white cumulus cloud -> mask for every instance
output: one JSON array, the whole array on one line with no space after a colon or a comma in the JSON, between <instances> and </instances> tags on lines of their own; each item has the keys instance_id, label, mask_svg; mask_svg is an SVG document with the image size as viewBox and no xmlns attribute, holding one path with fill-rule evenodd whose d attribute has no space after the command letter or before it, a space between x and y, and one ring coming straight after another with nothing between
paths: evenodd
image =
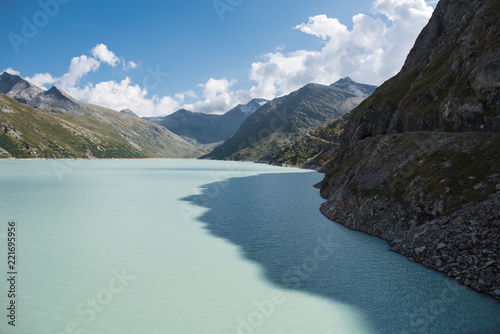
<instances>
[{"instance_id":1,"label":"white cumulus cloud","mask_svg":"<svg viewBox=\"0 0 500 334\"><path fill-rule=\"evenodd\" d=\"M210 78L205 84L201 84L198 86L203 87L203 95L204 99L192 104L188 104L184 105L184 108L195 112L206 112L218 114L224 113L233 107L238 104L247 102L251 98L250 93L242 90L232 91L230 87L236 84L236 80L218 79Z\"/></svg>"},{"instance_id":2,"label":"white cumulus cloud","mask_svg":"<svg viewBox=\"0 0 500 334\"><path fill-rule=\"evenodd\" d=\"M374 0L372 8L372 15L360 13L352 18L353 26L351 30L336 19L321 15L310 17L308 22L297 25L295 29L307 34L312 35L324 40L324 45L320 51L301 50L285 53L277 51L264 55L263 60L252 64L250 78L258 83L251 90L252 96L270 98L274 96L288 93L312 82L326 84L332 83L342 77L349 76L359 82L379 85L399 71L418 34L428 21L433 11L432 7L423 0ZM386 18L382 21L381 16Z\"/></svg>"},{"instance_id":3,"label":"white cumulus cloud","mask_svg":"<svg viewBox=\"0 0 500 334\"><path fill-rule=\"evenodd\" d=\"M3 71L6 72L12 75L20 75L20 72L10 67L9 67Z\"/></svg>"},{"instance_id":4,"label":"white cumulus cloud","mask_svg":"<svg viewBox=\"0 0 500 334\"><path fill-rule=\"evenodd\" d=\"M99 67L101 63L94 58L83 55L79 56L81 57L76 57L72 58L71 63L69 67L69 71L62 76L58 80L63 89L69 87L76 85L80 80L83 77L90 72L95 72Z\"/></svg>"},{"instance_id":5,"label":"white cumulus cloud","mask_svg":"<svg viewBox=\"0 0 500 334\"><path fill-rule=\"evenodd\" d=\"M56 85L65 90L75 86L82 78L90 72L94 72L98 70L101 63L94 58L81 55L81 56L72 58L70 64L68 71L60 77L54 77L49 73L37 73L31 77L27 77L26 80L37 86L47 89L49 86Z\"/></svg>"},{"instance_id":6,"label":"white cumulus cloud","mask_svg":"<svg viewBox=\"0 0 500 334\"><path fill-rule=\"evenodd\" d=\"M26 81L27 80L34 85L44 88L48 88L45 86L49 85L51 86L58 81L58 78L54 78L51 74L47 73L39 73L34 75L34 76L30 78L26 78Z\"/></svg>"},{"instance_id":7,"label":"white cumulus cloud","mask_svg":"<svg viewBox=\"0 0 500 334\"><path fill-rule=\"evenodd\" d=\"M310 18L307 24L303 23L295 27L295 29L298 29L305 33L310 34L323 39L326 40L334 36L340 37L341 36L347 36L348 32L347 27L339 22L337 18L329 18L325 15L318 15Z\"/></svg>"},{"instance_id":8,"label":"white cumulus cloud","mask_svg":"<svg viewBox=\"0 0 500 334\"><path fill-rule=\"evenodd\" d=\"M106 45L102 44L97 44L91 51L92 55L99 60L112 66L117 66L120 61L120 59L116 56L114 52L110 51Z\"/></svg>"},{"instance_id":9,"label":"white cumulus cloud","mask_svg":"<svg viewBox=\"0 0 500 334\"><path fill-rule=\"evenodd\" d=\"M74 57L71 59L68 71L59 77L55 77L48 73L38 73L26 79L33 84L41 87L47 89L48 86L55 85L63 89L75 91L76 87L79 83L81 79L91 72L95 72L99 69L101 64L104 63L114 67L122 61L124 70L135 69L139 67L139 64L133 61L126 62L123 58L118 57L103 44L99 44L90 51L93 56L88 56L84 54L78 57Z\"/></svg>"},{"instance_id":10,"label":"white cumulus cloud","mask_svg":"<svg viewBox=\"0 0 500 334\"><path fill-rule=\"evenodd\" d=\"M148 92L146 88L141 88L138 84L134 84L128 76L120 82L112 81L101 82L95 85L89 84L83 88L73 87L67 89L68 93L78 99L84 100L90 103L106 107L115 110L132 109L135 113L136 111L142 116L156 116L174 112L182 106L183 98L175 98L154 96L151 98L147 98Z\"/></svg>"},{"instance_id":11,"label":"white cumulus cloud","mask_svg":"<svg viewBox=\"0 0 500 334\"><path fill-rule=\"evenodd\" d=\"M80 83L87 73L98 70L102 63L115 67L120 64L124 71L141 68L141 64L118 56L103 44L97 44L90 52L92 56L83 55L72 59L68 72L60 77L54 77L48 73L35 74L29 81L40 86L51 85L58 85L76 98L116 110L129 108L141 116L157 116L166 115L183 108L197 112L222 113L241 103L247 103L252 97L271 99L291 92L309 83L331 84L342 77L349 76L354 80L359 82L379 85L399 71L420 31L428 21L433 11L431 4L436 4L434 0L373 0L371 12L357 14L352 19L351 29L337 19L322 15L311 16L308 21L293 27L297 32L317 37L323 44L318 50L295 50L286 52L277 40L277 49L262 56L260 61L252 63L249 70L249 79L256 82L246 90L234 90L237 79L211 78L198 86L202 91L201 98L192 90L163 97L155 95L151 96L146 84L147 80L141 80L142 87L127 76L120 81L106 81L95 84L87 83Z\"/></svg>"},{"instance_id":12,"label":"white cumulus cloud","mask_svg":"<svg viewBox=\"0 0 500 334\"><path fill-rule=\"evenodd\" d=\"M139 67L139 64L133 61L131 61L127 62L123 61L123 66L125 70L131 69L135 69Z\"/></svg>"}]
</instances>

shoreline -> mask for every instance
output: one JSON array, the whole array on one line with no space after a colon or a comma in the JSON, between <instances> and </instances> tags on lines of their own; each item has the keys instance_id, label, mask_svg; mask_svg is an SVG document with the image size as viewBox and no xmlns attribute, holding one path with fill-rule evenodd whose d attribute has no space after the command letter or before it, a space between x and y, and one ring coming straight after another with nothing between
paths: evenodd
<instances>
[{"instance_id":1,"label":"shoreline","mask_svg":"<svg viewBox=\"0 0 500 334\"><path fill-rule=\"evenodd\" d=\"M486 200L476 205L466 205L450 215L426 221L419 224L415 221L410 220L408 226L404 222L409 220L404 216L405 208L399 205L392 203L390 199L347 197L343 199L342 213L336 208L332 208L330 202L322 195L325 200L319 209L325 217L352 230L359 231L385 240L390 245L390 250L406 257L409 261L416 262L455 280L459 283L481 294L500 302L499 256L500 242L499 234L500 228L500 218L496 220L493 215L500 215L495 209L500 206L500 193L496 193ZM369 212L381 207L385 208L382 214L378 212L375 218Z\"/></svg>"}]
</instances>

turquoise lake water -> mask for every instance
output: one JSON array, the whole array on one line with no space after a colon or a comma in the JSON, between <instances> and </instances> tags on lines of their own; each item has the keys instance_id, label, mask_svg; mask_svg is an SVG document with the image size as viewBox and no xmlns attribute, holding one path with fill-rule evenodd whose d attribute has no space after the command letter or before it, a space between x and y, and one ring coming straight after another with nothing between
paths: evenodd
<instances>
[{"instance_id":1,"label":"turquoise lake water","mask_svg":"<svg viewBox=\"0 0 500 334\"><path fill-rule=\"evenodd\" d=\"M314 186L323 176L313 171L246 163L187 160L131 160L127 161L32 161L0 162L0 310L0 333L44 334L77 333L99 334L158 333L282 334L405 333L500 333L500 303L472 291L441 275L392 252L385 241L346 228L327 219L318 211L322 200ZM16 327L8 325L8 305L7 230L9 222L16 222Z\"/></svg>"}]
</instances>

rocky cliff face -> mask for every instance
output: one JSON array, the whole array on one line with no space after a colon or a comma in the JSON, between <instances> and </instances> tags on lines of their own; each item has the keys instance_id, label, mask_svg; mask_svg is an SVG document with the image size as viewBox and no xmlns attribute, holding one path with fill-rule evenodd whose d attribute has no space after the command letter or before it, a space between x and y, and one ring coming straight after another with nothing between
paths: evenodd
<instances>
[{"instance_id":1,"label":"rocky cliff face","mask_svg":"<svg viewBox=\"0 0 500 334\"><path fill-rule=\"evenodd\" d=\"M441 0L437 6L433 16L418 38L400 73L385 83L362 107L354 116L349 128L352 142L366 137L393 132L423 131L500 131L500 125L500 83L500 55L498 51L500 42L500 33L498 23L500 19L500 6L498 1L455 1Z\"/></svg>"},{"instance_id":2,"label":"rocky cliff face","mask_svg":"<svg viewBox=\"0 0 500 334\"><path fill-rule=\"evenodd\" d=\"M476 290L500 298L500 250L498 241L500 237L500 177L500 60L500 0L440 0L428 25L419 36L400 73L382 85L352 113L342 135L342 144L327 167L329 171L321 185L321 193L327 200L320 209L326 216L353 229L360 230L389 240L396 251L452 277Z\"/></svg>"}]
</instances>

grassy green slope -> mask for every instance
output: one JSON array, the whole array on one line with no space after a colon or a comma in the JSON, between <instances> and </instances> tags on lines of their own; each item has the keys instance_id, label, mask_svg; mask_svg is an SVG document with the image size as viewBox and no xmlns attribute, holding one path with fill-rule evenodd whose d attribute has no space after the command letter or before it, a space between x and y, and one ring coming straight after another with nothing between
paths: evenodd
<instances>
[{"instance_id":1,"label":"grassy green slope","mask_svg":"<svg viewBox=\"0 0 500 334\"><path fill-rule=\"evenodd\" d=\"M4 95L0 95L0 158L139 158L162 157L195 157L200 154L197 149L161 127L125 114L120 114L112 111L100 110L105 117L100 120L90 116L77 116L69 114L49 114L17 102Z\"/></svg>"},{"instance_id":2,"label":"grassy green slope","mask_svg":"<svg viewBox=\"0 0 500 334\"><path fill-rule=\"evenodd\" d=\"M319 167L326 165L335 156L335 152L339 146L341 141L341 135L343 134L345 126L350 116L350 112L336 119L325 123L310 132L282 148L278 154L270 162L276 164L290 166Z\"/></svg>"}]
</instances>

